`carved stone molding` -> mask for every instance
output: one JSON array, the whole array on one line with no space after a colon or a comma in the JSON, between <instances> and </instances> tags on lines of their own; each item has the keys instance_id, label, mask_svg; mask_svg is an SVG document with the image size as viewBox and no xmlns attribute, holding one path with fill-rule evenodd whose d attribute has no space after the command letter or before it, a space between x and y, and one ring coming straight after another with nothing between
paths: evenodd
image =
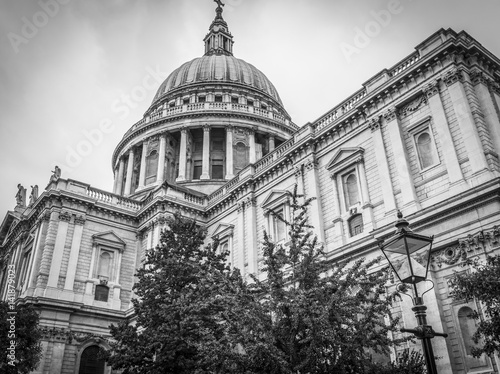
<instances>
[{"instance_id":1,"label":"carved stone molding","mask_svg":"<svg viewBox=\"0 0 500 374\"><path fill-rule=\"evenodd\" d=\"M427 96L425 95L420 95L420 96L404 106L399 112L399 113L401 117L405 117L415 112L423 105L427 104Z\"/></svg>"},{"instance_id":2,"label":"carved stone molding","mask_svg":"<svg viewBox=\"0 0 500 374\"><path fill-rule=\"evenodd\" d=\"M441 268L443 264L452 265L459 261L463 261L479 252L479 253L484 252L485 249L491 248L500 245L500 227L495 225L492 229L484 230L474 234L470 234L466 237L458 240L458 244L453 245L432 253L431 260L433 267Z\"/></svg>"},{"instance_id":3,"label":"carved stone molding","mask_svg":"<svg viewBox=\"0 0 500 374\"><path fill-rule=\"evenodd\" d=\"M496 81L491 80L489 83L489 87L493 90L492 91L500 95L500 83Z\"/></svg>"},{"instance_id":4,"label":"carved stone molding","mask_svg":"<svg viewBox=\"0 0 500 374\"><path fill-rule=\"evenodd\" d=\"M393 107L389 109L383 114L384 119L388 122L390 122L396 119L397 119L397 112L396 107Z\"/></svg>"},{"instance_id":5,"label":"carved stone molding","mask_svg":"<svg viewBox=\"0 0 500 374\"><path fill-rule=\"evenodd\" d=\"M382 128L382 125L380 117L376 117L369 120L368 121L368 125L370 128L372 132Z\"/></svg>"},{"instance_id":6,"label":"carved stone molding","mask_svg":"<svg viewBox=\"0 0 500 374\"><path fill-rule=\"evenodd\" d=\"M248 197L245 201L245 205L248 207L255 207L257 205L256 200L254 197Z\"/></svg>"},{"instance_id":7,"label":"carved stone molding","mask_svg":"<svg viewBox=\"0 0 500 374\"><path fill-rule=\"evenodd\" d=\"M424 93L427 98L430 98L437 94L439 94L439 81L437 80L435 80L426 85L423 90L424 90Z\"/></svg>"},{"instance_id":8,"label":"carved stone molding","mask_svg":"<svg viewBox=\"0 0 500 374\"><path fill-rule=\"evenodd\" d=\"M454 69L450 71L444 76L443 80L446 85L446 86L450 86L455 83L458 82L463 82L464 78L463 77L462 71L459 69Z\"/></svg>"},{"instance_id":9,"label":"carved stone molding","mask_svg":"<svg viewBox=\"0 0 500 374\"><path fill-rule=\"evenodd\" d=\"M64 211L59 214L59 220L62 221L69 222L71 218L71 214L69 212L65 211Z\"/></svg>"}]
</instances>

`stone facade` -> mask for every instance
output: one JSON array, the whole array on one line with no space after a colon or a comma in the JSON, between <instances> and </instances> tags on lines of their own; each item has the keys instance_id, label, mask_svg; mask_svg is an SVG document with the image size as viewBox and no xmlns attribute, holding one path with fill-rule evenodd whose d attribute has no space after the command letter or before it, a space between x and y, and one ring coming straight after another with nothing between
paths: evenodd
<instances>
[{"instance_id":1,"label":"stone facade","mask_svg":"<svg viewBox=\"0 0 500 374\"><path fill-rule=\"evenodd\" d=\"M470 353L471 321L463 317L478 305L451 300L447 281L455 271L468 271L460 265L464 259L500 253L500 61L466 33L440 29L417 47L415 52L390 69L386 69L367 81L362 88L316 121L299 128L291 122L275 90L262 73L232 57L232 39L219 7L206 39L205 56L173 73L163 84L143 119L131 127L115 150L112 162L115 179L114 192L101 191L81 182L63 178L56 172L47 187L29 206L20 199L14 211L8 212L0 228L2 298L6 297L6 265L15 264L17 297L21 303L34 303L39 310L44 333L43 345L44 357L36 373L79 373L87 349L97 346L108 348L109 326L130 315L135 269L140 267L146 250L156 245L166 217L177 211L207 226L209 240L216 235L230 251L229 262L244 273L261 275L263 228L276 240L286 243L286 234L265 210L271 209L290 214L285 192L296 187L308 197L316 198L310 209L310 220L330 259L380 256L377 241L393 235L396 212L400 210L419 234L435 236L430 275L435 287L424 296L430 325L450 336L432 340L440 374L499 373L499 357L474 359ZM394 311L408 328L417 325L408 299L395 304ZM216 74L203 84L200 74ZM219 60L230 70L219 71ZM208 61L214 70L205 71Z\"/></svg>"}]
</instances>

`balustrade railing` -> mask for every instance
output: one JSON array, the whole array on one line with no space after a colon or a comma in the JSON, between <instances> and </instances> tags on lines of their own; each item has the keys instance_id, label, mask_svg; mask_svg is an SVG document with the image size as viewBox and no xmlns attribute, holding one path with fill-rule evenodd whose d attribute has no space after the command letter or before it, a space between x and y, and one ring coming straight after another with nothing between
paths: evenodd
<instances>
[{"instance_id":1,"label":"balustrade railing","mask_svg":"<svg viewBox=\"0 0 500 374\"><path fill-rule=\"evenodd\" d=\"M419 60L419 56L418 52L415 52L407 58L393 68L389 70L389 74L392 78L393 77L399 74L411 66Z\"/></svg>"}]
</instances>

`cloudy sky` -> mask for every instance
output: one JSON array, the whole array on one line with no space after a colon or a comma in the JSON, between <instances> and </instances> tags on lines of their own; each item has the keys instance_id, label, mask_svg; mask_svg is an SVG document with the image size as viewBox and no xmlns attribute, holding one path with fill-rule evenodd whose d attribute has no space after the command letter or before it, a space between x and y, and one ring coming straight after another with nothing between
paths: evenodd
<instances>
[{"instance_id":1,"label":"cloudy sky","mask_svg":"<svg viewBox=\"0 0 500 374\"><path fill-rule=\"evenodd\" d=\"M184 62L203 55L203 39L214 16L215 2L206 0L0 0L0 173L0 216L14 207L18 182L28 187L37 183L43 191L56 164L62 168L62 177L80 180L107 191L112 189L111 155L115 146L129 127L142 118L162 80ZM313 121L361 87L364 82L384 68L389 68L414 51L414 47L441 27L466 31L499 57L500 0L225 0L224 16L234 37L234 54L259 68L276 86L287 110L299 126ZM360 40L359 30L369 30L371 37ZM107 132L99 130L105 123Z\"/></svg>"}]
</instances>

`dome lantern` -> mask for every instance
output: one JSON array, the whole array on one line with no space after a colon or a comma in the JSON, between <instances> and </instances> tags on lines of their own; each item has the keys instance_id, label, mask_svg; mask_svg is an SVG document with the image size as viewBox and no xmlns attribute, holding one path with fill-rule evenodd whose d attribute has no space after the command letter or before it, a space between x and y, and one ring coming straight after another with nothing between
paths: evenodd
<instances>
[{"instance_id":1,"label":"dome lantern","mask_svg":"<svg viewBox=\"0 0 500 374\"><path fill-rule=\"evenodd\" d=\"M216 16L209 28L209 32L204 39L205 47L205 55L211 55L215 54L219 55L223 54L232 56L233 37L229 31L228 26L222 16L223 8L224 4L219 0L214 0L218 5L216 9Z\"/></svg>"}]
</instances>

